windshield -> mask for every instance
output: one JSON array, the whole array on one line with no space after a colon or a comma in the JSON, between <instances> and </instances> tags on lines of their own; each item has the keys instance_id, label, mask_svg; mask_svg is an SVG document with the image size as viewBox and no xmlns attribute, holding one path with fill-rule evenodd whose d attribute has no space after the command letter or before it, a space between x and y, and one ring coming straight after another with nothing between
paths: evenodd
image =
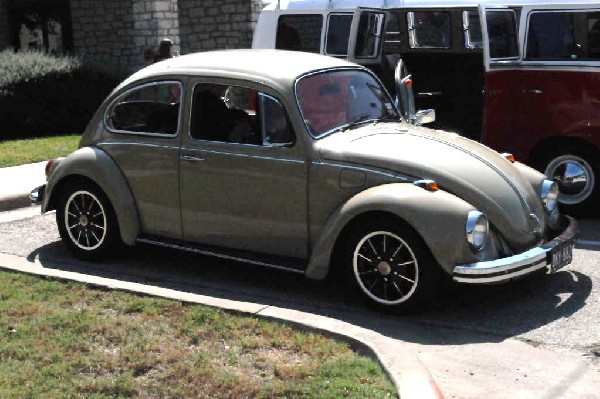
<instances>
[{"instance_id":1,"label":"windshield","mask_svg":"<svg viewBox=\"0 0 600 399\"><path fill-rule=\"evenodd\" d=\"M297 82L296 97L306 125L311 135L317 138L331 131L346 128L358 123L384 119L400 120L399 114L388 94L377 80L369 72L358 70L334 70L303 77Z\"/></svg>"}]
</instances>

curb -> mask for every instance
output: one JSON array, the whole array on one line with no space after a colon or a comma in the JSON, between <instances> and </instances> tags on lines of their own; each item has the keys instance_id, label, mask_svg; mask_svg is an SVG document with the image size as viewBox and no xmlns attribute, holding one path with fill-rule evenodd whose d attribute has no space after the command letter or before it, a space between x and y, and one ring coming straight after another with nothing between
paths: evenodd
<instances>
[{"instance_id":1,"label":"curb","mask_svg":"<svg viewBox=\"0 0 600 399\"><path fill-rule=\"evenodd\" d=\"M354 348L361 348L363 353L379 362L394 384L400 399L443 399L443 395L425 365L419 360L416 352L412 350L392 351L389 355L382 352L380 348L389 348L391 343L398 342L377 332L336 319L304 312L255 303L238 301L197 294L188 293L172 289L72 272L44 267L37 259L32 262L20 256L0 253L0 268L11 271L47 277L60 280L75 281L91 286L165 298L215 307L242 314L248 314L266 319L281 321L320 332L354 344ZM60 264L60 262L47 262L47 265Z\"/></svg>"},{"instance_id":2,"label":"curb","mask_svg":"<svg viewBox=\"0 0 600 399\"><path fill-rule=\"evenodd\" d=\"M0 212L10 211L31 206L31 201L29 197L29 192L24 194L17 194L5 195L0 197Z\"/></svg>"}]
</instances>

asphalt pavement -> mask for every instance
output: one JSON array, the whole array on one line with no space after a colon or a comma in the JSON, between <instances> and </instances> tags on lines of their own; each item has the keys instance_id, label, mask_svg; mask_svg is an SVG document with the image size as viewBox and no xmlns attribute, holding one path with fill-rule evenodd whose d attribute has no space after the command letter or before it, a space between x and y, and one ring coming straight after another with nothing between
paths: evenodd
<instances>
[{"instance_id":1,"label":"asphalt pavement","mask_svg":"<svg viewBox=\"0 0 600 399\"><path fill-rule=\"evenodd\" d=\"M84 282L88 284L188 301L295 323L329 333L347 336L380 361L396 385L402 398L435 398L444 396L448 398L600 398L600 244L597 240L600 224L598 220L581 220L582 235L575 251L573 264L557 274L507 285L484 287L451 287L443 294L440 302L420 315L390 317L377 314L367 309L357 300L349 299L343 290L305 279L301 276L237 263L140 245L110 263L88 263L74 259L60 243L53 214L41 216L37 206L0 213L0 266L10 270ZM15 186L21 186L21 197L26 197L32 188L43 183L43 163L22 167L0 169L0 210L5 198L15 198Z\"/></svg>"}]
</instances>

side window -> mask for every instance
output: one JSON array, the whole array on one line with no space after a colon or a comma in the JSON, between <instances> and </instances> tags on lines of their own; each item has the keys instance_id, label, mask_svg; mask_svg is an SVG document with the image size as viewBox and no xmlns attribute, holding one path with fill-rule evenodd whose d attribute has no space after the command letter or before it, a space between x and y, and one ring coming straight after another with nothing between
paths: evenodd
<instances>
[{"instance_id":1,"label":"side window","mask_svg":"<svg viewBox=\"0 0 600 399\"><path fill-rule=\"evenodd\" d=\"M483 47L482 42L482 33L481 26L478 11L463 11L463 28L464 34L465 48L470 49L478 49Z\"/></svg>"},{"instance_id":2,"label":"side window","mask_svg":"<svg viewBox=\"0 0 600 399\"><path fill-rule=\"evenodd\" d=\"M291 50L318 53L320 53L320 48L323 19L322 15L283 15L279 17L276 38L276 49Z\"/></svg>"},{"instance_id":3,"label":"side window","mask_svg":"<svg viewBox=\"0 0 600 399\"><path fill-rule=\"evenodd\" d=\"M409 43L411 48L450 48L451 44L451 21L449 12L429 11L420 11L418 12L407 12L407 18L409 37Z\"/></svg>"},{"instance_id":4,"label":"side window","mask_svg":"<svg viewBox=\"0 0 600 399\"><path fill-rule=\"evenodd\" d=\"M326 44L326 54L336 56L343 56L347 55L349 37L353 16L352 14L331 14L329 17L328 22Z\"/></svg>"},{"instance_id":5,"label":"side window","mask_svg":"<svg viewBox=\"0 0 600 399\"><path fill-rule=\"evenodd\" d=\"M517 38L516 15L514 11L506 11L490 10L486 12L486 19L488 30L490 59L507 58L519 58L519 50Z\"/></svg>"},{"instance_id":6,"label":"side window","mask_svg":"<svg viewBox=\"0 0 600 399\"><path fill-rule=\"evenodd\" d=\"M113 130L123 132L175 135L178 129L180 100L182 88L180 82L172 81L164 81L145 85L131 90L120 96L109 108L105 119L108 127Z\"/></svg>"},{"instance_id":7,"label":"side window","mask_svg":"<svg viewBox=\"0 0 600 399\"><path fill-rule=\"evenodd\" d=\"M567 60L577 58L578 51L574 36L574 24L573 17L574 13L562 12L537 12L530 15L528 26L526 59L531 60Z\"/></svg>"},{"instance_id":8,"label":"side window","mask_svg":"<svg viewBox=\"0 0 600 399\"><path fill-rule=\"evenodd\" d=\"M241 86L205 83L200 83L195 86L193 95L190 128L190 135L194 139L233 143L270 146L274 145L291 144L294 140L291 126L288 121L285 111L277 99L252 89Z\"/></svg>"}]
</instances>

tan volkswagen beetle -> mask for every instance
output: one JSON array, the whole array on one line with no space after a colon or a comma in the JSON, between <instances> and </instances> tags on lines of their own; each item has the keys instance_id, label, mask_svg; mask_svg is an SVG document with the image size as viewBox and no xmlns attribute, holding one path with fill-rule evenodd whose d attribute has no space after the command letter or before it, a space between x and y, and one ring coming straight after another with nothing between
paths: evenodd
<instances>
[{"instance_id":1,"label":"tan volkswagen beetle","mask_svg":"<svg viewBox=\"0 0 600 399\"><path fill-rule=\"evenodd\" d=\"M450 133L436 131L403 122L391 98L371 71L350 62L313 54L268 50L228 50L187 55L160 62L135 73L112 92L88 125L77 151L65 158L49 162L47 184L31 192L33 200L42 201L42 213L56 208L57 222L62 240L77 256L89 259L109 256L118 244L149 243L298 272L312 279L323 279L339 269L368 302L382 309L405 310L432 298L441 279L446 275L458 282L480 284L503 282L544 269L555 271L571 261L575 220L558 215L556 185L532 169L475 142Z\"/></svg>"}]
</instances>

